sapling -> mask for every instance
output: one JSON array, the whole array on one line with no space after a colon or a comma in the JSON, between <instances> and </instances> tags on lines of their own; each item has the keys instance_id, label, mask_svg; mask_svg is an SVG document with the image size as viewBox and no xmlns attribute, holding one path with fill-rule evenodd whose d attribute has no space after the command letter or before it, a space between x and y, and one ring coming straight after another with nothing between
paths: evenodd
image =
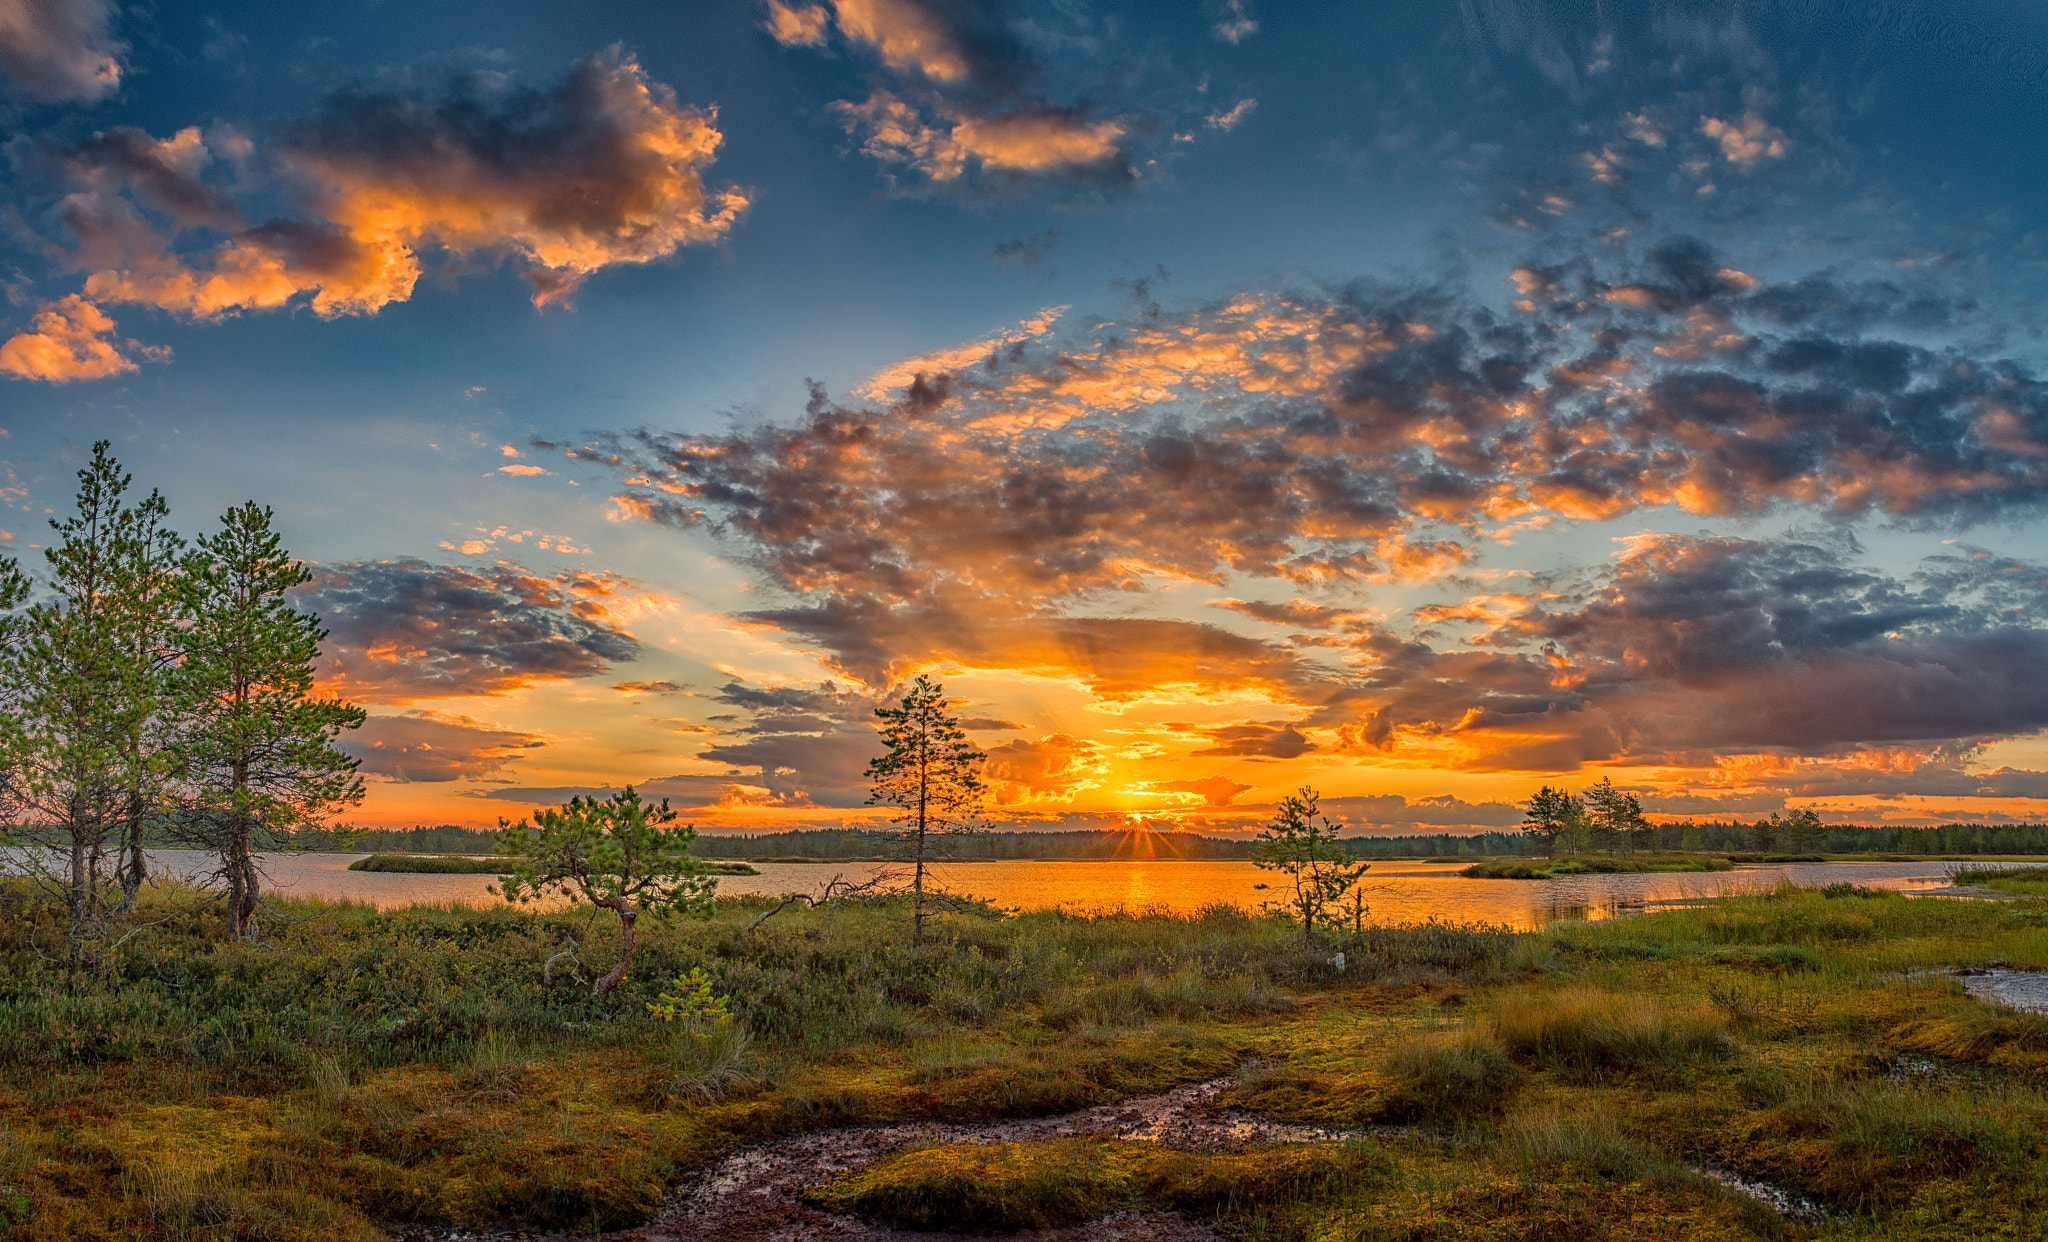
<instances>
[{"instance_id":1,"label":"sapling","mask_svg":"<svg viewBox=\"0 0 2048 1242\"><path fill-rule=\"evenodd\" d=\"M1338 827L1325 817L1317 817L1319 793L1306 785L1296 794L1284 796L1273 819L1254 845L1251 859L1257 867L1283 872L1288 882L1279 901L1266 903L1301 923L1305 944L1311 943L1315 926L1328 920L1331 914L1340 910L1347 895L1353 894L1369 864L1360 862L1337 839ZM1361 925L1364 911L1361 901L1357 914Z\"/></svg>"},{"instance_id":2,"label":"sapling","mask_svg":"<svg viewBox=\"0 0 2048 1242\"><path fill-rule=\"evenodd\" d=\"M628 976L635 953L635 923L642 912L663 920L676 916L711 917L717 879L689 850L697 835L692 826L673 826L677 817L665 800L658 805L646 804L630 785L607 801L577 797L561 808L535 810L532 821L504 822L497 852L512 859L515 870L492 888L510 902L530 902L555 891L580 896L599 908L616 912L624 940L621 961L594 985L593 998L603 999Z\"/></svg>"}]
</instances>

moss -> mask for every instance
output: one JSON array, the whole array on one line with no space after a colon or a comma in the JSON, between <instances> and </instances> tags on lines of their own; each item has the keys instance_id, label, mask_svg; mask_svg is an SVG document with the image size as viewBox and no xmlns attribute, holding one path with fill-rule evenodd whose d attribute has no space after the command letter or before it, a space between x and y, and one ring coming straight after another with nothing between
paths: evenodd
<instances>
[{"instance_id":1,"label":"moss","mask_svg":"<svg viewBox=\"0 0 2048 1242\"><path fill-rule=\"evenodd\" d=\"M1182 1152L1142 1143L1078 1138L1032 1142L946 1145L913 1150L836 1177L803 1193L804 1201L823 1209L915 1229L999 1233L1054 1229L1085 1223L1125 1207L1150 1206L1226 1223L1252 1217L1305 1216L1304 1208L1346 1195L1375 1180L1386 1164L1366 1148L1281 1146L1240 1153L1208 1154Z\"/></svg>"}]
</instances>

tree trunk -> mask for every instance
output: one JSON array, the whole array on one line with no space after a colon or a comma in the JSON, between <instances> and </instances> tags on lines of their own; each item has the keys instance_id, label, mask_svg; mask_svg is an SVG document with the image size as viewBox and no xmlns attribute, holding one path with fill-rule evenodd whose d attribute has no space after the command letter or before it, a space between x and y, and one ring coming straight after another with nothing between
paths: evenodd
<instances>
[{"instance_id":1,"label":"tree trunk","mask_svg":"<svg viewBox=\"0 0 2048 1242\"><path fill-rule=\"evenodd\" d=\"M147 878L147 864L143 849L144 809L139 795L132 795L129 803L122 841L121 860L117 873L123 890L122 910L133 911L137 905L139 889Z\"/></svg>"},{"instance_id":2,"label":"tree trunk","mask_svg":"<svg viewBox=\"0 0 2048 1242\"><path fill-rule=\"evenodd\" d=\"M84 935L89 887L87 851L83 826L75 815L71 827L71 871L68 897L69 907L70 939L75 952Z\"/></svg>"},{"instance_id":3,"label":"tree trunk","mask_svg":"<svg viewBox=\"0 0 2048 1242\"><path fill-rule=\"evenodd\" d=\"M595 984L592 998L602 1001L626 976L633 962L635 950L635 924L638 914L627 898L622 895L614 899L612 906L618 913L623 933L623 954L618 964Z\"/></svg>"},{"instance_id":4,"label":"tree trunk","mask_svg":"<svg viewBox=\"0 0 2048 1242\"><path fill-rule=\"evenodd\" d=\"M241 895L234 933L237 939L248 939L254 935L254 917L259 907L260 895L260 876L249 847L249 837L245 834L237 838L237 847L241 876L240 891Z\"/></svg>"}]
</instances>

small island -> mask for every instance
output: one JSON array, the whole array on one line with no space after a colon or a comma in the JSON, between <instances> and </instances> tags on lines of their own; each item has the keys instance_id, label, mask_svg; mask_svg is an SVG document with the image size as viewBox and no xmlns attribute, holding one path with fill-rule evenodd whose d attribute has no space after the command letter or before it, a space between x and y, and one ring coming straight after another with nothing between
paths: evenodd
<instances>
[{"instance_id":1,"label":"small island","mask_svg":"<svg viewBox=\"0 0 2048 1242\"><path fill-rule=\"evenodd\" d=\"M511 875L522 860L505 856L420 855L397 853L378 853L351 862L348 871L417 874L470 874ZM757 869L744 863L721 861L704 861L702 865L706 874L722 876L750 876L761 874Z\"/></svg>"}]
</instances>

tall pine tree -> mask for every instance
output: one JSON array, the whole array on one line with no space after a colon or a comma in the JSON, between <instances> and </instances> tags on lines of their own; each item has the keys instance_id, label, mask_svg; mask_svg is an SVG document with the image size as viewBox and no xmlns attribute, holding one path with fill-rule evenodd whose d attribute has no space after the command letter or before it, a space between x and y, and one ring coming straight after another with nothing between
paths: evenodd
<instances>
[{"instance_id":1,"label":"tall pine tree","mask_svg":"<svg viewBox=\"0 0 2048 1242\"><path fill-rule=\"evenodd\" d=\"M57 882L66 895L73 952L82 945L99 907L105 849L123 822L134 790L147 785L154 754L139 742L162 705L160 673L137 654L146 644L138 634L139 615L128 600L134 584L129 578L162 516L162 501L153 495L140 509L122 504L132 478L120 470L104 441L95 444L92 461L80 471L75 515L51 524L59 538L45 553L53 596L28 608L18 641L4 653L4 680L11 710L0 716L0 745L30 838L61 852L67 863Z\"/></svg>"},{"instance_id":2,"label":"tall pine tree","mask_svg":"<svg viewBox=\"0 0 2048 1242\"><path fill-rule=\"evenodd\" d=\"M183 539L167 528L168 506L154 491L145 501L127 513L116 566L118 621L123 662L132 672L140 701L124 723L128 731L123 740L127 786L117 831L118 873L124 908L132 910L148 873L143 841L149 821L163 812L167 783L174 773L174 732L178 723L170 692L171 677L180 655Z\"/></svg>"},{"instance_id":3,"label":"tall pine tree","mask_svg":"<svg viewBox=\"0 0 2048 1242\"><path fill-rule=\"evenodd\" d=\"M249 937L259 905L261 880L254 854L288 843L293 833L364 797L356 760L332 746L337 735L364 722L365 712L349 704L313 696L313 667L325 635L317 618L290 608L284 594L311 576L282 549L268 510L251 502L227 512L220 532L201 539L184 567L185 656L176 677L184 716L182 765L192 804L176 819L179 836L216 854L228 897L227 921L233 938Z\"/></svg>"},{"instance_id":4,"label":"tall pine tree","mask_svg":"<svg viewBox=\"0 0 2048 1242\"><path fill-rule=\"evenodd\" d=\"M918 676L897 707L876 709L880 731L890 749L867 766L872 789L867 803L898 808L886 831L902 860L911 867L914 940L920 939L934 892L927 869L941 837L979 831L983 828L979 813L986 790L979 774L985 755L968 741L957 720L947 712L942 686L925 676Z\"/></svg>"},{"instance_id":5,"label":"tall pine tree","mask_svg":"<svg viewBox=\"0 0 2048 1242\"><path fill-rule=\"evenodd\" d=\"M30 582L14 558L0 558L0 719L15 719L21 694L12 663L15 652L26 631L27 619L23 612L30 594ZM18 826L23 804L19 778L15 762L6 747L7 731L0 726L0 845L12 844L12 830Z\"/></svg>"}]
</instances>

